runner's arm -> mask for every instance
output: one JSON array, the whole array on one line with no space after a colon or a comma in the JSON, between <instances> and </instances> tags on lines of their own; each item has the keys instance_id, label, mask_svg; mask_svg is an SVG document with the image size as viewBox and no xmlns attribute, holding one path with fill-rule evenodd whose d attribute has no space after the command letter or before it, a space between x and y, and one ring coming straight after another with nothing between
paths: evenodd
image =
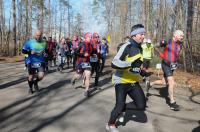
<instances>
[{"instance_id":1,"label":"runner's arm","mask_svg":"<svg viewBox=\"0 0 200 132\"><path fill-rule=\"evenodd\" d=\"M128 49L129 51L128 45L130 44L124 44L119 50L116 55L112 61L111 65L113 67L111 68L118 69L126 69L131 67L131 62L125 61L125 58L127 54Z\"/></svg>"},{"instance_id":2,"label":"runner's arm","mask_svg":"<svg viewBox=\"0 0 200 132\"><path fill-rule=\"evenodd\" d=\"M84 57L84 53L80 53L80 51L83 45L81 42L78 47L75 51L75 54L80 57Z\"/></svg>"}]
</instances>

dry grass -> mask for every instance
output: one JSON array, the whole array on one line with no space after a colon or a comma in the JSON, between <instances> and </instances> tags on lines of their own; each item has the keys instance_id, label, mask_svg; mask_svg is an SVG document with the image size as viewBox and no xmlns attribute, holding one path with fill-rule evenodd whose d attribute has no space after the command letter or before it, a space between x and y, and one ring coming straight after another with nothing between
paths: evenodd
<instances>
[{"instance_id":1,"label":"dry grass","mask_svg":"<svg viewBox=\"0 0 200 132\"><path fill-rule=\"evenodd\" d=\"M19 62L24 60L24 56L15 56L11 57L0 57L0 61L5 62L11 62L9 63L15 62Z\"/></svg>"}]
</instances>

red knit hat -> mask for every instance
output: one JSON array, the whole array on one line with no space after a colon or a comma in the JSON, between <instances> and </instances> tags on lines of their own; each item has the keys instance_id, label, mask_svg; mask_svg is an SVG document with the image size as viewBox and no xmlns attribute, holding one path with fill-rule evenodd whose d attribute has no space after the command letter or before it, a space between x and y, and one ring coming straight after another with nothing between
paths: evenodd
<instances>
[{"instance_id":1,"label":"red knit hat","mask_svg":"<svg viewBox=\"0 0 200 132\"><path fill-rule=\"evenodd\" d=\"M88 32L84 34L84 39L90 38L91 40L92 34Z\"/></svg>"},{"instance_id":2,"label":"red knit hat","mask_svg":"<svg viewBox=\"0 0 200 132\"><path fill-rule=\"evenodd\" d=\"M92 37L95 38L99 38L99 34L95 32L94 32Z\"/></svg>"}]
</instances>

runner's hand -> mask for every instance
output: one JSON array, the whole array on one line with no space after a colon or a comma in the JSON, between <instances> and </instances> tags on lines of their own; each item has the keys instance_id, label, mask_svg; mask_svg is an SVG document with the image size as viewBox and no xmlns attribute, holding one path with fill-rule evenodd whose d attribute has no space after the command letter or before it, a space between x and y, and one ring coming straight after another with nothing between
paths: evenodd
<instances>
[{"instance_id":1,"label":"runner's hand","mask_svg":"<svg viewBox=\"0 0 200 132\"><path fill-rule=\"evenodd\" d=\"M87 52L83 55L86 57L90 56L89 55Z\"/></svg>"}]
</instances>

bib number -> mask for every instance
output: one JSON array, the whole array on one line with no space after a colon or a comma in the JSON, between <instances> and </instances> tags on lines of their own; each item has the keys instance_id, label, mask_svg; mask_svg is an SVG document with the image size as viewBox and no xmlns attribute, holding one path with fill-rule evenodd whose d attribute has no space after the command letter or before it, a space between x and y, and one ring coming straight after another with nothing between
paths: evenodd
<instances>
[{"instance_id":1,"label":"bib number","mask_svg":"<svg viewBox=\"0 0 200 132\"><path fill-rule=\"evenodd\" d=\"M32 63L31 66L31 68L37 68L41 67L41 63L39 62L35 62L37 63Z\"/></svg>"},{"instance_id":2,"label":"bib number","mask_svg":"<svg viewBox=\"0 0 200 132\"><path fill-rule=\"evenodd\" d=\"M90 63L82 63L81 65L83 69L87 68L91 68Z\"/></svg>"},{"instance_id":3,"label":"bib number","mask_svg":"<svg viewBox=\"0 0 200 132\"><path fill-rule=\"evenodd\" d=\"M90 62L97 62L98 60L97 55L95 53L94 55L90 57Z\"/></svg>"},{"instance_id":4,"label":"bib number","mask_svg":"<svg viewBox=\"0 0 200 132\"><path fill-rule=\"evenodd\" d=\"M141 69L139 68L132 68L130 71L134 73L140 73L141 71Z\"/></svg>"},{"instance_id":5,"label":"bib number","mask_svg":"<svg viewBox=\"0 0 200 132\"><path fill-rule=\"evenodd\" d=\"M177 63L172 63L171 65L170 63L171 70L173 70L177 69L178 65Z\"/></svg>"}]
</instances>

